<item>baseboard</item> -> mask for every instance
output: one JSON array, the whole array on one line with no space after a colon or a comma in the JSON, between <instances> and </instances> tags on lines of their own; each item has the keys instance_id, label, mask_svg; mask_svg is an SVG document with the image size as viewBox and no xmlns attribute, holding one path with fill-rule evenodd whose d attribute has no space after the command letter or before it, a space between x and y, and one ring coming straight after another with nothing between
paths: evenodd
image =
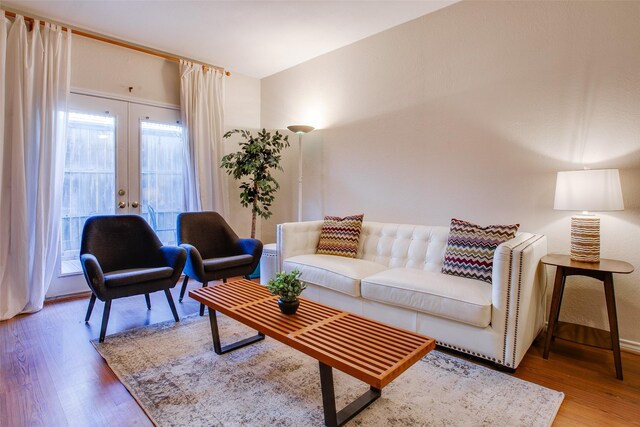
<instances>
[{"instance_id":1,"label":"baseboard","mask_svg":"<svg viewBox=\"0 0 640 427\"><path fill-rule=\"evenodd\" d=\"M622 351L640 355L640 342L633 341L624 339L619 339L621 352ZM538 336L544 338L548 324L546 320L544 326L544 327Z\"/></svg>"},{"instance_id":2,"label":"baseboard","mask_svg":"<svg viewBox=\"0 0 640 427\"><path fill-rule=\"evenodd\" d=\"M631 340L620 339L620 347L622 351L624 351L640 355L640 342L631 341Z\"/></svg>"},{"instance_id":3,"label":"baseboard","mask_svg":"<svg viewBox=\"0 0 640 427\"><path fill-rule=\"evenodd\" d=\"M86 290L84 291L76 292L59 295L45 297L45 303L50 302L57 302L69 299L69 300L73 299L82 298L88 298L91 294L91 290Z\"/></svg>"}]
</instances>

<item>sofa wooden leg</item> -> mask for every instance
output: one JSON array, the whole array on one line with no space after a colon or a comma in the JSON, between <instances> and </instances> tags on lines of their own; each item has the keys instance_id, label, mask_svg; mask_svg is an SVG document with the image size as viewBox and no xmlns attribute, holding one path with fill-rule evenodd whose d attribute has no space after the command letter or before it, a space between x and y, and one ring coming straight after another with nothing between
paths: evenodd
<instances>
[{"instance_id":1,"label":"sofa wooden leg","mask_svg":"<svg viewBox=\"0 0 640 427\"><path fill-rule=\"evenodd\" d=\"M185 275L184 278L181 289L179 298L179 302L182 302L187 286L189 280L189 276Z\"/></svg>"},{"instance_id":2,"label":"sofa wooden leg","mask_svg":"<svg viewBox=\"0 0 640 427\"><path fill-rule=\"evenodd\" d=\"M178 322L180 320L178 315L176 309L172 296L172 295L169 289L165 289L164 291L169 305L173 315L175 321Z\"/></svg>"},{"instance_id":3,"label":"sofa wooden leg","mask_svg":"<svg viewBox=\"0 0 640 427\"><path fill-rule=\"evenodd\" d=\"M94 305L96 300L96 296L93 292L91 295L89 304L87 312L85 318L85 322L88 322L91 316Z\"/></svg>"},{"instance_id":4,"label":"sofa wooden leg","mask_svg":"<svg viewBox=\"0 0 640 427\"><path fill-rule=\"evenodd\" d=\"M496 363L494 365L497 370L501 372L509 373L510 374L514 374L516 371L516 369L512 368Z\"/></svg>"},{"instance_id":5,"label":"sofa wooden leg","mask_svg":"<svg viewBox=\"0 0 640 427\"><path fill-rule=\"evenodd\" d=\"M148 293L146 294L145 295L146 304L149 311L151 308L151 306L150 297Z\"/></svg>"},{"instance_id":6,"label":"sofa wooden leg","mask_svg":"<svg viewBox=\"0 0 640 427\"><path fill-rule=\"evenodd\" d=\"M205 306L202 304L200 304L200 308L199 315L202 316L204 315L204 310ZM203 282L202 287L203 288L207 287L208 286L208 282Z\"/></svg>"},{"instance_id":7,"label":"sofa wooden leg","mask_svg":"<svg viewBox=\"0 0 640 427\"><path fill-rule=\"evenodd\" d=\"M112 300L106 300L105 303L103 314L101 329L99 340L99 342L104 342L110 311L111 304Z\"/></svg>"}]
</instances>

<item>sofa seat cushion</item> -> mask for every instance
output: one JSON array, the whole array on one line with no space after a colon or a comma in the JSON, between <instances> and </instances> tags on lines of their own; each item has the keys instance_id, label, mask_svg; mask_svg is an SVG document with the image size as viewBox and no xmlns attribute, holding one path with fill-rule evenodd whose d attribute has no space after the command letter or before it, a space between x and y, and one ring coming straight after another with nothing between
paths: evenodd
<instances>
[{"instance_id":1,"label":"sofa seat cushion","mask_svg":"<svg viewBox=\"0 0 640 427\"><path fill-rule=\"evenodd\" d=\"M203 260L203 264L205 272L213 272L240 266L249 265L253 262L253 256L249 254L240 254L231 256L207 259Z\"/></svg>"},{"instance_id":2,"label":"sofa seat cushion","mask_svg":"<svg viewBox=\"0 0 640 427\"><path fill-rule=\"evenodd\" d=\"M104 274L105 286L110 287L127 286L154 280L169 279L173 273L173 269L169 267L151 267L149 268L137 268L118 270L107 273Z\"/></svg>"},{"instance_id":3,"label":"sofa seat cushion","mask_svg":"<svg viewBox=\"0 0 640 427\"><path fill-rule=\"evenodd\" d=\"M482 281L415 269L409 268L393 268L362 279L361 290L363 298L415 310L419 312L435 315L479 327L486 327L491 323L492 303L492 291L491 284Z\"/></svg>"},{"instance_id":4,"label":"sofa seat cushion","mask_svg":"<svg viewBox=\"0 0 640 427\"><path fill-rule=\"evenodd\" d=\"M378 273L387 269L387 266L370 261L331 255L309 254L291 257L285 260L283 264L284 270L288 272L292 271L296 269L302 273L300 279L307 282L347 294L356 297L361 296L360 287L362 278Z\"/></svg>"}]
</instances>

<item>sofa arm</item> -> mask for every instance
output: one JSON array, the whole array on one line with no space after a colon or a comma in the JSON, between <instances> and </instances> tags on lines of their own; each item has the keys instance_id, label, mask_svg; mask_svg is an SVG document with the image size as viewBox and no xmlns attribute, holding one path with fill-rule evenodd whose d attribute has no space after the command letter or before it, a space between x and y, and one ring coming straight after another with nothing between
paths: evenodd
<instances>
[{"instance_id":1,"label":"sofa arm","mask_svg":"<svg viewBox=\"0 0 640 427\"><path fill-rule=\"evenodd\" d=\"M298 255L315 253L318 243L323 222L321 219L317 221L311 221L277 224L277 241L276 245L277 257L279 264L278 271L282 271L282 262L286 259Z\"/></svg>"},{"instance_id":2,"label":"sofa arm","mask_svg":"<svg viewBox=\"0 0 640 427\"><path fill-rule=\"evenodd\" d=\"M528 233L519 233L515 238L498 246L494 255L492 286L492 327L498 331L502 337L502 359L499 363L515 369L537 335L544 325L544 298L546 278L540 260L547 252L547 236Z\"/></svg>"},{"instance_id":3,"label":"sofa arm","mask_svg":"<svg viewBox=\"0 0 640 427\"><path fill-rule=\"evenodd\" d=\"M165 245L159 248L166 266L170 267L174 270L171 279L172 283L175 285L179 279L183 271L186 261L187 255L187 251L183 247L169 245Z\"/></svg>"},{"instance_id":4,"label":"sofa arm","mask_svg":"<svg viewBox=\"0 0 640 427\"><path fill-rule=\"evenodd\" d=\"M205 275L203 261L202 257L200 253L194 245L183 243L179 245L186 250L186 262L183 270L184 274L190 277L199 281L205 281Z\"/></svg>"},{"instance_id":5,"label":"sofa arm","mask_svg":"<svg viewBox=\"0 0 640 427\"><path fill-rule=\"evenodd\" d=\"M263 244L260 240L253 238L242 238L237 240L237 244L241 253L251 255L253 259L251 266L251 271L253 272L259 264L263 250Z\"/></svg>"},{"instance_id":6,"label":"sofa arm","mask_svg":"<svg viewBox=\"0 0 640 427\"><path fill-rule=\"evenodd\" d=\"M106 289L104 273L97 259L94 255L87 253L80 255L80 260L83 270L84 276L88 285L94 294L102 301L104 301L106 294Z\"/></svg>"}]
</instances>

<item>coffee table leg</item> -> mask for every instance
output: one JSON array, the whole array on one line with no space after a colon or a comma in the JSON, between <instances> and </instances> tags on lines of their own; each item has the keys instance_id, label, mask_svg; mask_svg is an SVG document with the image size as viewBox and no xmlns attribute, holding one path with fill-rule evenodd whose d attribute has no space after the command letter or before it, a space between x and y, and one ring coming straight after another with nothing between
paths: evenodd
<instances>
[{"instance_id":1,"label":"coffee table leg","mask_svg":"<svg viewBox=\"0 0 640 427\"><path fill-rule=\"evenodd\" d=\"M329 427L342 426L354 417L378 398L381 396L381 390L373 387L354 401L338 412L336 410L333 376L331 367L319 361L320 377L325 421L325 425Z\"/></svg>"},{"instance_id":2,"label":"coffee table leg","mask_svg":"<svg viewBox=\"0 0 640 427\"><path fill-rule=\"evenodd\" d=\"M216 311L208 306L209 317L213 342L214 350L216 354L220 355L262 340L265 338L265 335L259 332L256 336L250 337L225 346L221 346L219 333L218 329Z\"/></svg>"}]
</instances>

